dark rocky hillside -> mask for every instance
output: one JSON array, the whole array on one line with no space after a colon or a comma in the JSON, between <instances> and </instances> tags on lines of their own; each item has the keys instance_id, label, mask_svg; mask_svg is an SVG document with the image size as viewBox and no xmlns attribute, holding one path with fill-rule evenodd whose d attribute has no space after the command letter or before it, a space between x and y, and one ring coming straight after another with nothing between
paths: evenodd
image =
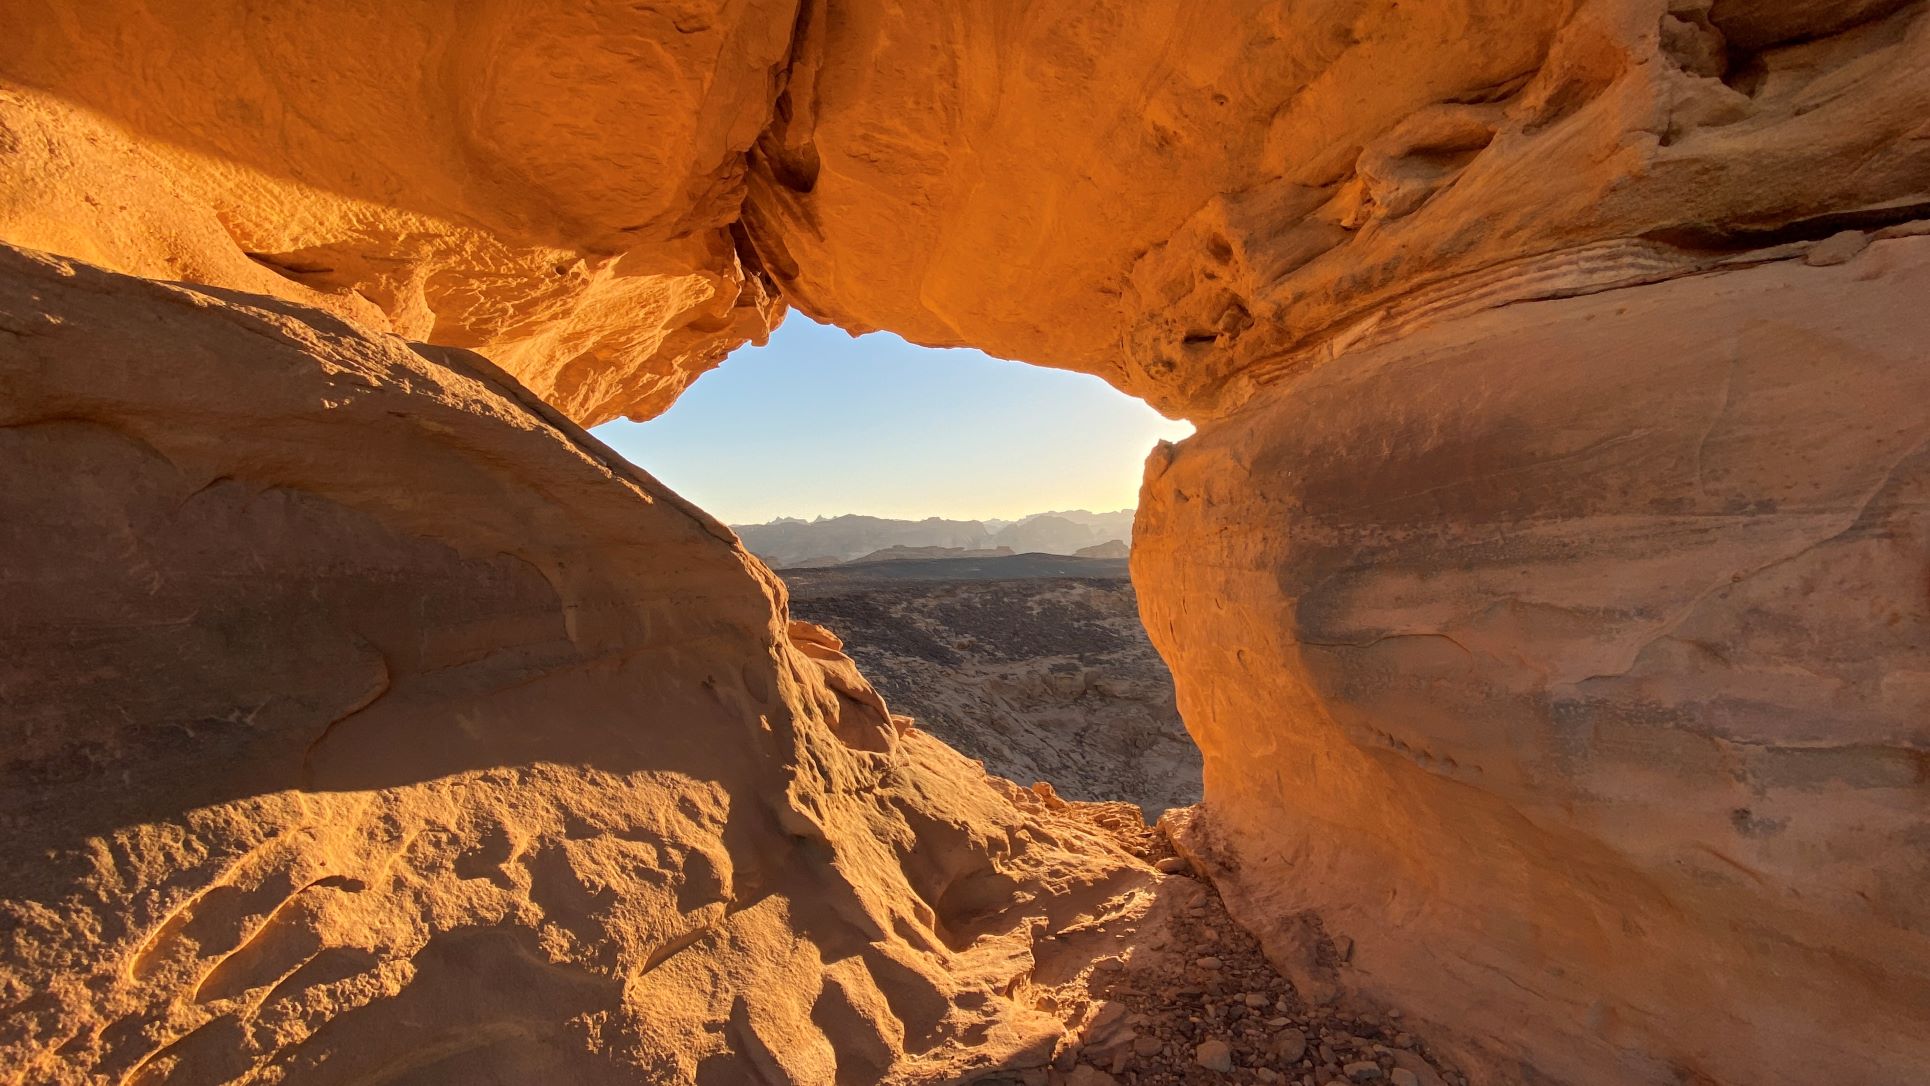
<instances>
[{"instance_id":1,"label":"dark rocky hillside","mask_svg":"<svg viewBox=\"0 0 1930 1086\"><path fill-rule=\"evenodd\" d=\"M1200 757L1175 712L1171 676L1144 634L1124 561L1019 555L1008 558L901 561L784 573L792 593L792 614L835 631L892 708L999 774L1024 784L1044 779L1069 799L1123 799L1139 804L1149 816L1200 799Z\"/></svg>"}]
</instances>

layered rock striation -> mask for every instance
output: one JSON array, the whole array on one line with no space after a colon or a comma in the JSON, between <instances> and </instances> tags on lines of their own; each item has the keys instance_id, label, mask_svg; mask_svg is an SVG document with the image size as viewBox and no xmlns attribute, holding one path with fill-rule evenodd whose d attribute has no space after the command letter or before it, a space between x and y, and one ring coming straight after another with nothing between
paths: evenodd
<instances>
[{"instance_id":1,"label":"layered rock striation","mask_svg":"<svg viewBox=\"0 0 1930 1086\"><path fill-rule=\"evenodd\" d=\"M1179 835L1285 970L1336 999L1402 1001L1497 1082L1730 1083L1909 1082L1927 1067L1926 685L1924 224L1930 208L1930 17L1922 0L1502 0L898 5L834 2L207 6L26 0L0 11L0 239L57 256L11 255L0 353L8 426L6 738L10 748L6 1044L35 1078L394 1076L445 1056L555 1073L860 1081L927 1069L1037 1026L1013 982L1014 896L1050 914L1126 865L897 728L830 640L790 626L776 582L719 527L586 444L567 423L659 412L696 374L797 306L824 320L1094 373L1200 428L1150 461L1132 556L1143 610L1206 762L1206 804ZM358 1022L435 1024L374 1070L305 1054L362 1049ZM499 989L545 993L478 1010Z\"/></svg>"},{"instance_id":2,"label":"layered rock striation","mask_svg":"<svg viewBox=\"0 0 1930 1086\"><path fill-rule=\"evenodd\" d=\"M1797 257L1679 282L1528 304L1440 325L1316 369L1149 464L1134 562L1152 635L1176 671L1182 713L1205 751L1209 823L1199 836L1237 915L1318 984L1344 983L1479 1035L1498 1078L1534 1073L1558 1081L1805 1081L1825 1051L1834 1076L1869 1082L1908 1080L1926 1065L1916 1028L1930 995L1924 980L1925 709L1930 707L1930 505L1930 321L1905 301L1930 288L1930 235L1878 240L1847 264L1813 268ZM1306 918L1357 948L1343 978L1319 969Z\"/></svg>"}]
</instances>

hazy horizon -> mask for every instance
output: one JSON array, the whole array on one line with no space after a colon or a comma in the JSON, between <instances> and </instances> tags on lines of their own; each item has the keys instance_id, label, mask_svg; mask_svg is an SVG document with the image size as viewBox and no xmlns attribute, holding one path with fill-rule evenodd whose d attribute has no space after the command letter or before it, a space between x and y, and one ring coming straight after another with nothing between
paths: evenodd
<instances>
[{"instance_id":1,"label":"hazy horizon","mask_svg":"<svg viewBox=\"0 0 1930 1086\"><path fill-rule=\"evenodd\" d=\"M1136 506L1144 458L1158 440L1188 436L1192 425L1172 421L1093 376L996 359L975 350L920 348L886 332L856 337L792 312L764 347L740 347L722 366L698 379L666 414L646 423L612 422L596 428L597 437L719 519L734 524L855 515L905 520L1014 520L1049 511L1111 512Z\"/></svg>"},{"instance_id":2,"label":"hazy horizon","mask_svg":"<svg viewBox=\"0 0 1930 1086\"><path fill-rule=\"evenodd\" d=\"M1074 507L1040 510L1014 517L976 516L927 516L879 517L875 514L859 513L836 513L814 514L809 516L781 514L755 521L727 520L728 524L768 524L787 520L807 523L849 516L875 517L883 519L917 522L929 520L939 520L963 522L988 522L1013 523L1034 517L1071 512L1082 512L1094 514L1106 514L1132 511L1136 509L1136 503L1113 509L1089 509Z\"/></svg>"}]
</instances>

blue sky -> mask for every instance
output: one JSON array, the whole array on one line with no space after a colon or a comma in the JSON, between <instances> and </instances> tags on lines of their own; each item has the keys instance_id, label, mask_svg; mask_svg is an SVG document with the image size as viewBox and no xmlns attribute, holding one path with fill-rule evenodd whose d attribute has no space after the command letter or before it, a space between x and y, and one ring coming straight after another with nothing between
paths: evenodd
<instances>
[{"instance_id":1,"label":"blue sky","mask_svg":"<svg viewBox=\"0 0 1930 1086\"><path fill-rule=\"evenodd\" d=\"M1008 518L1053 509L1111 510L1135 505L1143 458L1157 440L1181 438L1192 431L1093 377L999 360L976 351L921 349L885 332L853 337L792 312L763 348L744 347L692 385L667 413L647 423L615 422L596 428L597 436L687 498L729 523L753 523L778 517L860 513L885 517Z\"/></svg>"}]
</instances>

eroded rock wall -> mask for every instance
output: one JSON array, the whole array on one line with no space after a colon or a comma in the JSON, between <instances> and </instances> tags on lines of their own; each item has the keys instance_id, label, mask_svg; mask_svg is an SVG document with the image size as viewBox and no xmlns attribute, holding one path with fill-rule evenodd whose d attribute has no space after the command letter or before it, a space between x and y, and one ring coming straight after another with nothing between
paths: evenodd
<instances>
[{"instance_id":1,"label":"eroded rock wall","mask_svg":"<svg viewBox=\"0 0 1930 1086\"><path fill-rule=\"evenodd\" d=\"M23 468L5 566L41 595L8 615L19 774L8 880L37 905L8 956L30 1066L300 1057L334 1043L328 1001L389 992L497 1025L444 1051L534 1053L557 1026L466 1004L485 960L554 995L567 1038L648 1036L629 994L692 969L744 998L678 1035L810 1079L828 1048L757 994L850 955L826 930L857 923L878 974L876 918L958 880L969 913L1012 887L964 877L1004 853L1010 803L964 817L891 814L892 796L972 795L915 737L899 741L831 641L788 629L769 576L675 499L582 451L582 438L456 354L429 361L377 332L478 350L577 422L655 413L732 345L764 334L787 300L818 317L1095 373L1202 428L1150 473L1135 575L1209 769L1197 839L1254 926L1309 985L1414 1003L1504 1081L1806 1083L1815 1053L1839 1080L1922 1078L1925 950L1922 483L1921 242L1908 236L1930 207L1930 19L1921 0L1652 0L990 3L234 5L30 0L0 9L0 237L140 277L216 284L188 291L28 257L12 281L7 432ZM721 902L743 950L645 970L688 911ZM748 887L777 869L818 881L730 913L754 891L679 894L687 852ZM1018 1021L970 989L891 1016L962 1024L932 1044L986 1039L970 1021ZM799 847L788 814L844 795L828 843ZM612 867L653 834L675 839L630 886ZM283 977L284 941L353 954ZM889 1021L855 978L844 1011L836 1023ZM653 1050L644 1039L589 1046L630 1071ZM955 963L910 970L939 989L984 972ZM576 881L593 904L573 907L533 888ZM500 954L436 941L480 925ZM733 743L679 743L689 719ZM915 1063L915 1040L859 1049ZM686 758L689 781L633 777Z\"/></svg>"},{"instance_id":2,"label":"eroded rock wall","mask_svg":"<svg viewBox=\"0 0 1930 1086\"><path fill-rule=\"evenodd\" d=\"M270 291L420 339L480 349L581 423L653 415L735 344L762 336L788 299L823 320L1095 373L1171 413L1200 419L1233 410L1265 382L1464 305L1680 275L1727 251L1917 217L1926 201L1930 88L1921 0L1454 0L1418 8L1388 0L1248 0L1203 6L1004 0L952 10L842 0L556 4L297 4L214 9L173 0L27 1L0 12L0 115L12 187L0 209L5 237L130 272ZM1557 274L1522 280L1512 262L1565 250L1577 256Z\"/></svg>"},{"instance_id":3,"label":"eroded rock wall","mask_svg":"<svg viewBox=\"0 0 1930 1086\"><path fill-rule=\"evenodd\" d=\"M786 84L788 105L755 149L745 228L788 298L847 327L885 327L932 344L971 344L1005 356L1095 372L1168 412L1200 420L1235 408L1261 385L1375 336L1394 336L1454 305L1477 308L1523 297L1665 277L1785 231L1816 236L1848 223L1920 216L1930 167L1930 69L1922 4L1625 0L1427 3L1042 4L1012 0L935 18L921 8L831 3L810 25ZM1564 250L1576 258L1529 280L1512 262Z\"/></svg>"},{"instance_id":4,"label":"eroded rock wall","mask_svg":"<svg viewBox=\"0 0 1930 1086\"><path fill-rule=\"evenodd\" d=\"M137 280L64 259L0 249L0 659L6 758L0 772L0 1067L32 1083L482 1081L839 1083L939 1079L1051 1052L1060 1023L1006 997L1034 968L1033 937L1059 929L1147 876L1103 836L1050 811L923 734L900 735L881 699L824 639L785 624L782 585L720 526L621 461L475 354L410 345L271 298Z\"/></svg>"},{"instance_id":5,"label":"eroded rock wall","mask_svg":"<svg viewBox=\"0 0 1930 1086\"><path fill-rule=\"evenodd\" d=\"M654 415L737 344L762 338L782 314L782 301L740 260L730 231L743 197L744 155L765 125L788 53L794 12L788 1L699 3L661 8L624 3L228 4L127 0L83 4L30 0L0 10L0 172L0 237L151 278L214 283L285 297L414 339L480 350L571 416L589 422Z\"/></svg>"},{"instance_id":6,"label":"eroded rock wall","mask_svg":"<svg viewBox=\"0 0 1930 1086\"><path fill-rule=\"evenodd\" d=\"M1317 985L1352 987L1440 1017L1501 1081L1808 1082L1823 1051L1834 1074L1875 1082L1921 1075L1927 925L1913 903L1925 881L1923 525L1914 452L1926 410L1915 231L1930 208L1930 24L1922 4L1715 3L1369 5L1003 11L949 21L830 11L813 102L759 145L746 226L785 292L814 313L1093 371L1202 427L1148 478L1133 562L1150 629L1175 670L1184 716L1208 756L1206 823L1253 923ZM1337 933L1358 951L1337 973L1320 940ZM933 82L960 89L921 109Z\"/></svg>"},{"instance_id":7,"label":"eroded rock wall","mask_svg":"<svg viewBox=\"0 0 1930 1086\"><path fill-rule=\"evenodd\" d=\"M1930 236L1878 240L1847 263L1814 268L1803 255L1675 282L1491 310L1334 360L1151 459L1133 555L1150 632L1176 672L1183 715L1206 753L1207 819L1199 840L1240 918L1315 985L1340 984L1449 1024L1497 1081L1811 1083L1908 1081L1930 1063L1921 1021L1930 1000L1930 915L1925 904L1930 695L1930 319L1914 301L1930 288ZM1322 966L1310 921L1353 953L1338 971Z\"/></svg>"}]
</instances>

